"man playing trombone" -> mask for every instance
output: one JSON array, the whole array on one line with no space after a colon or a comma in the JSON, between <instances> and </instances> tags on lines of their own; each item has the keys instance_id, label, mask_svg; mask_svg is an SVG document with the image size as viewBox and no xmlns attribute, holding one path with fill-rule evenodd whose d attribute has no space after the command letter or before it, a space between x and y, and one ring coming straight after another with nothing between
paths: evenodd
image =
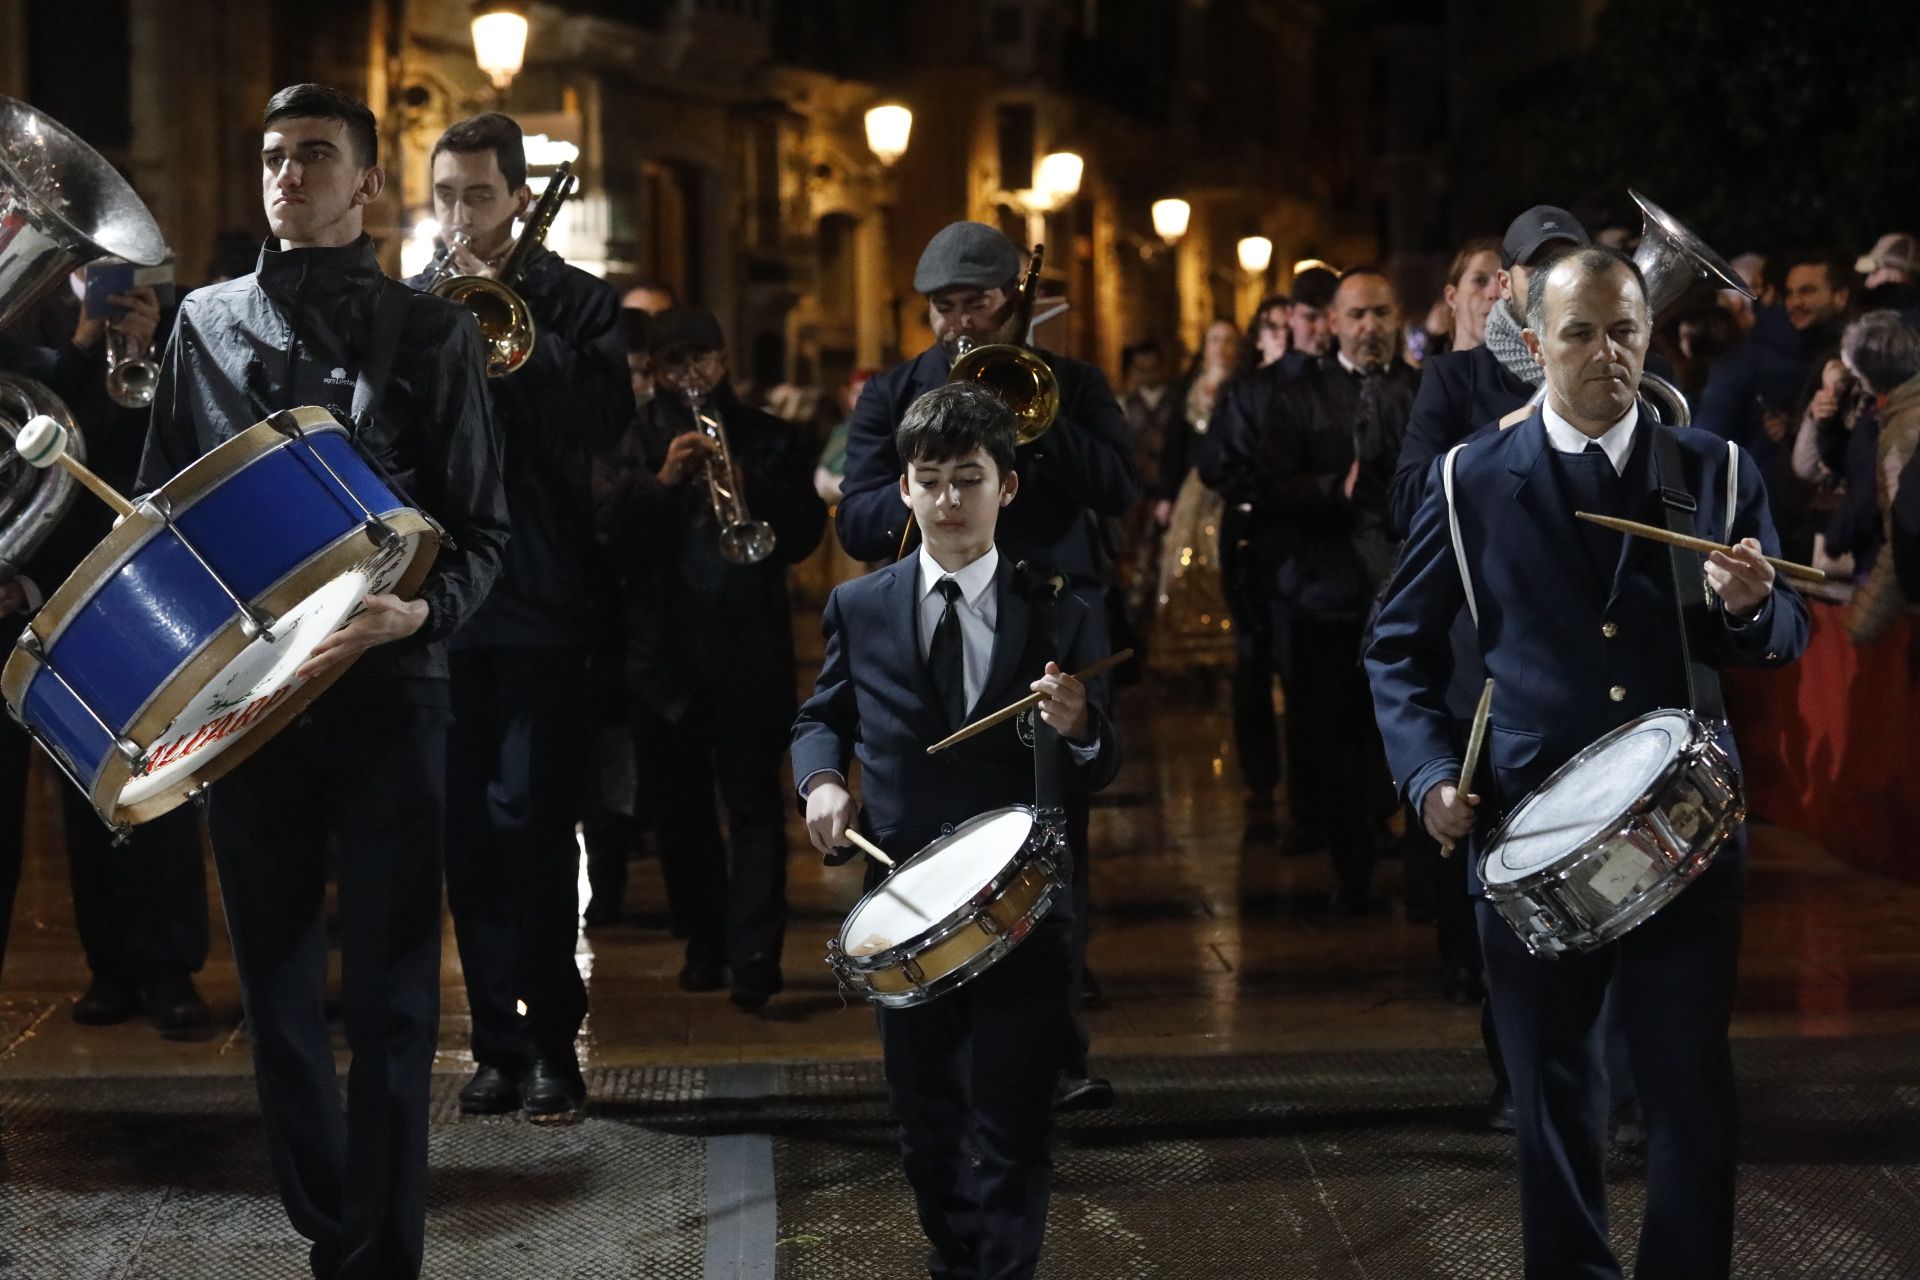
<instances>
[{"instance_id":1,"label":"man playing trombone","mask_svg":"<svg viewBox=\"0 0 1920 1280\"><path fill-rule=\"evenodd\" d=\"M609 285L566 263L527 232L508 281L494 280L514 243L513 228L532 200L520 127L507 116L489 112L452 125L435 145L431 162L435 211L448 239L444 261L408 283L426 289L452 271L492 281L519 296L531 316L536 340L523 366L486 382L503 443L503 475L512 532L499 579L480 609L449 645L454 731L449 739L447 887L470 1005L476 1073L460 1093L460 1109L474 1115L523 1109L533 1118L566 1115L585 1101L573 1040L587 1013L587 993L575 962L579 745L584 739L584 685L592 606L590 460L624 429L633 411L616 294Z\"/></svg>"}]
</instances>

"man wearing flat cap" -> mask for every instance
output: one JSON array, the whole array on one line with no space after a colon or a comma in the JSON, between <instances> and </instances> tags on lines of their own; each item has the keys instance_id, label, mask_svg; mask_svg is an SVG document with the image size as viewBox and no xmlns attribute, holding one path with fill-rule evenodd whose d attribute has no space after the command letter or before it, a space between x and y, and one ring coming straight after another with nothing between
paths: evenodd
<instances>
[{"instance_id":1,"label":"man wearing flat cap","mask_svg":"<svg viewBox=\"0 0 1920 1280\"><path fill-rule=\"evenodd\" d=\"M611 454L596 469L596 521L609 564L620 580L640 805L649 806L674 921L688 935L680 985L689 992L730 988L734 1005L756 1011L783 988L780 957L786 921L786 799L781 772L797 701L787 570L814 550L824 532L826 512L811 483L814 455L789 424L741 403L731 391L723 333L711 310L682 304L653 315L646 331L657 389ZM732 486L745 500L747 518L772 526L772 553L755 563L738 563L723 554L711 490L716 445L693 417L692 402L724 429L732 459ZM715 794L727 812L727 838L722 836Z\"/></svg>"},{"instance_id":2,"label":"man wearing flat cap","mask_svg":"<svg viewBox=\"0 0 1920 1280\"><path fill-rule=\"evenodd\" d=\"M849 420L844 487L835 527L846 551L864 561L892 561L903 549L909 514L898 493L902 467L893 436L908 406L922 394L946 383L962 336L979 345L997 340L1015 307L1025 257L1005 234L983 223L964 221L947 225L930 240L918 263L913 287L927 299L932 346L869 380ZM1104 374L1092 364L1038 350L1059 382L1060 410L1046 434L1016 452L1019 493L1001 514L995 539L1003 554L1064 575L1068 590L1085 601L1090 620L1102 628L1094 652L1106 647L1104 595L1111 576L1111 558L1102 546L1096 517L1122 517L1139 496L1139 481L1131 458L1126 421ZM1080 805L1068 809L1068 834L1075 851L1077 913L1074 943L1076 975L1084 973L1086 902L1086 809ZM1100 1104L1108 1095L1103 1082L1087 1082L1083 1061L1070 1071L1067 1100Z\"/></svg>"}]
</instances>

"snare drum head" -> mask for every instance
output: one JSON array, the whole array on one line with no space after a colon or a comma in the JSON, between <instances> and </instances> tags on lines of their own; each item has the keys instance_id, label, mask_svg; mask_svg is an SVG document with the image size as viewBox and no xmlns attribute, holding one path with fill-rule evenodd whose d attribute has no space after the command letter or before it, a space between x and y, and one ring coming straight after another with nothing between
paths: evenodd
<instances>
[{"instance_id":1,"label":"snare drum head","mask_svg":"<svg viewBox=\"0 0 1920 1280\"><path fill-rule=\"evenodd\" d=\"M1657 711L1614 730L1574 757L1520 805L1508 819L1484 861L1481 877L1489 884L1504 884L1522 880L1562 859L1618 824L1696 736L1696 721L1684 711Z\"/></svg>"},{"instance_id":2,"label":"snare drum head","mask_svg":"<svg viewBox=\"0 0 1920 1280\"><path fill-rule=\"evenodd\" d=\"M855 908L844 925L839 943L849 956L870 955L925 933L988 886L1026 845L1033 831L1034 815L1028 810L1012 808L983 814L928 845L903 864Z\"/></svg>"}]
</instances>

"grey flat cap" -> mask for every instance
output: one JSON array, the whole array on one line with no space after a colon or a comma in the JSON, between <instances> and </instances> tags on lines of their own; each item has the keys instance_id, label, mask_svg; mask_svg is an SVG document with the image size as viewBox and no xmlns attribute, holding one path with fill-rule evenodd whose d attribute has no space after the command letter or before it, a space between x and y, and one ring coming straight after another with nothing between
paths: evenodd
<instances>
[{"instance_id":1,"label":"grey flat cap","mask_svg":"<svg viewBox=\"0 0 1920 1280\"><path fill-rule=\"evenodd\" d=\"M1006 285L1020 275L1021 254L1009 238L996 228L979 222L963 221L944 226L929 242L918 263L914 279L914 289L925 296L953 286L970 286L984 289Z\"/></svg>"}]
</instances>

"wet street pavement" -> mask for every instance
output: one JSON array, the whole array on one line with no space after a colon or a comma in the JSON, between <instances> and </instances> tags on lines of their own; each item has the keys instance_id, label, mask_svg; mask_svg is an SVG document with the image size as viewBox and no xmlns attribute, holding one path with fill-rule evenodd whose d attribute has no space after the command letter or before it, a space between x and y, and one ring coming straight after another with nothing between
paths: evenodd
<instances>
[{"instance_id":1,"label":"wet street pavement","mask_svg":"<svg viewBox=\"0 0 1920 1280\"><path fill-rule=\"evenodd\" d=\"M1243 813L1223 692L1195 683L1123 695L1130 763L1094 811L1092 963L1106 998L1087 1014L1097 1062L1120 1090L1116 1108L1064 1124L1045 1276L1058 1280L1235 1275L1393 1277L1514 1275L1519 1254L1509 1144L1479 1123L1488 1083L1475 1010L1444 1001L1433 925L1408 921L1400 868L1382 865L1367 915L1332 913L1326 854L1285 852ZM459 1118L451 1097L470 1069L462 985L450 927L445 935L429 1276L909 1277L920 1252L886 1117L872 1013L840 997L823 962L825 944L858 896L858 867L822 868L795 826L785 992L757 1015L678 989L679 944L669 936L656 859L636 859L624 919L582 932L577 955L594 1003L582 1044L593 1097L587 1120L564 1128ZM301 1276L304 1256L269 1185L233 971L217 913L214 955L201 979L216 1025L192 1040L164 1040L147 1024L80 1028L68 1012L88 978L73 930L53 776L36 775L27 864L0 993L0 1274L40 1277ZM1920 887L1861 873L1791 832L1756 827L1736 1029L1745 1125L1739 1275L1846 1279L1920 1274ZM1629 1253L1641 1187L1637 1159L1615 1158L1615 1240Z\"/></svg>"}]
</instances>

